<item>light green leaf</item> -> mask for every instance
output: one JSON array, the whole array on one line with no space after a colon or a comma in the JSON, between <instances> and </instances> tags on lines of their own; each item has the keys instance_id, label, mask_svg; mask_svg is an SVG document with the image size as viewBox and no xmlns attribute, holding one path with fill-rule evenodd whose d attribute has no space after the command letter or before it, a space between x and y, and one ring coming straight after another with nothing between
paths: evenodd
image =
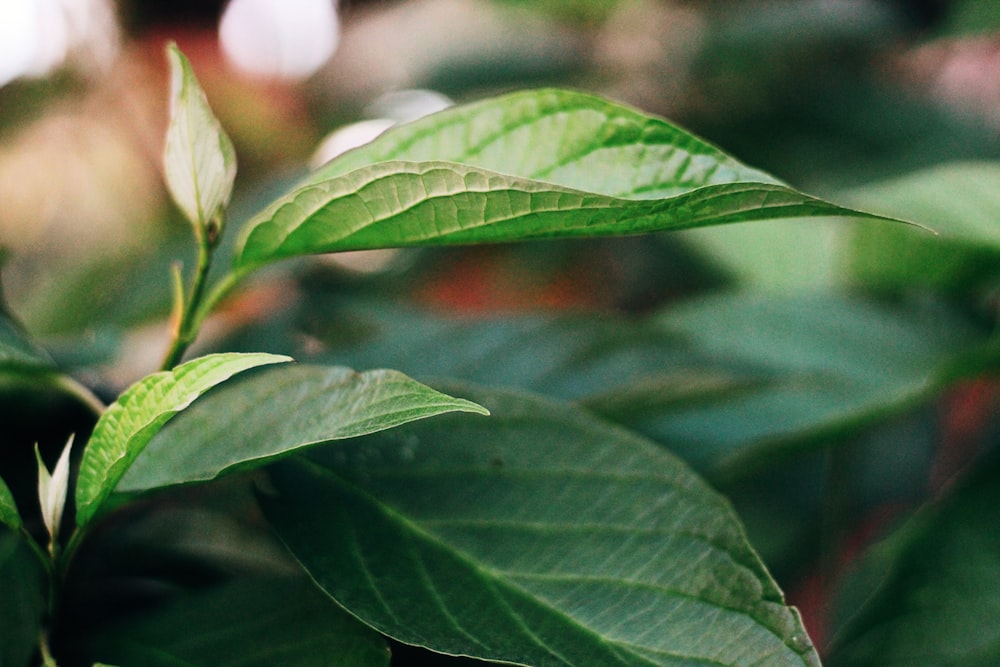
<instances>
[{"instance_id":1,"label":"light green leaf","mask_svg":"<svg viewBox=\"0 0 1000 667\"><path fill-rule=\"evenodd\" d=\"M951 163L891 181L868 186L844 193L845 199L867 208L905 217L931 227L938 235L928 235L912 228L889 225L865 225L853 230L847 258L848 268L855 281L885 287L907 288L918 284L951 290L966 290L984 285L992 287L1000 274L1000 231L995 223L1000 213L1000 163Z\"/></svg>"},{"instance_id":2,"label":"light green leaf","mask_svg":"<svg viewBox=\"0 0 1000 667\"><path fill-rule=\"evenodd\" d=\"M278 665L301 667L326 667L331 664L364 667L388 667L390 654L383 638L348 615L306 579L256 577L231 581L204 591L184 594L163 607L131 615L127 622L102 630L90 641L92 654L117 664L150 667L270 667Z\"/></svg>"},{"instance_id":3,"label":"light green leaf","mask_svg":"<svg viewBox=\"0 0 1000 667\"><path fill-rule=\"evenodd\" d=\"M321 168L302 185L250 221L233 263L237 276L282 257L344 250L434 244L494 242L528 239L620 235L765 219L819 216L869 216L804 195L659 118L588 95L555 89L517 93L451 109L388 131L373 142L340 157Z\"/></svg>"},{"instance_id":4,"label":"light green leaf","mask_svg":"<svg viewBox=\"0 0 1000 667\"><path fill-rule=\"evenodd\" d=\"M71 435L63 449L51 474L42 459L38 446L34 447L38 466L38 493L43 522L48 531L52 545L56 543L68 492L69 480L70 457L74 436Z\"/></svg>"},{"instance_id":5,"label":"light green leaf","mask_svg":"<svg viewBox=\"0 0 1000 667\"><path fill-rule=\"evenodd\" d=\"M454 415L393 430L277 466L272 476L278 496L264 499L265 512L275 530L319 585L352 613L390 637L441 652L536 667L612 665L819 665L796 612L783 604L782 595L751 548L729 504L672 455L648 441L566 405L484 390L470 394L490 408L495 417L482 421Z\"/></svg>"},{"instance_id":6,"label":"light green leaf","mask_svg":"<svg viewBox=\"0 0 1000 667\"><path fill-rule=\"evenodd\" d=\"M187 59L174 44L167 49L171 72L170 113L164 156L165 177L171 196L189 220L200 230L214 222L218 223L230 199L236 172L236 160L234 147L212 112Z\"/></svg>"},{"instance_id":7,"label":"light green leaf","mask_svg":"<svg viewBox=\"0 0 1000 667\"><path fill-rule=\"evenodd\" d=\"M6 483L0 477L0 523L4 524L16 531L20 529L22 525L22 520L18 511L15 500L12 493Z\"/></svg>"},{"instance_id":8,"label":"light green leaf","mask_svg":"<svg viewBox=\"0 0 1000 667\"><path fill-rule=\"evenodd\" d=\"M745 165L716 148L661 118L587 94L557 89L544 89L518 92L452 108L394 128L365 145L336 158L309 177L307 184L319 183L375 163L393 161L448 161L599 194L628 199L668 197L707 185L740 182L780 184L774 177Z\"/></svg>"},{"instance_id":9,"label":"light green leaf","mask_svg":"<svg viewBox=\"0 0 1000 667\"><path fill-rule=\"evenodd\" d=\"M393 428L407 422L454 411L488 414L480 405L442 394L393 370L376 370L358 373L346 368L298 365L273 369L238 380L192 405L156 435L122 479L117 490L125 492L142 491L176 484L211 480L231 470L260 466L273 459L317 443L353 437Z\"/></svg>"},{"instance_id":10,"label":"light green leaf","mask_svg":"<svg viewBox=\"0 0 1000 667\"><path fill-rule=\"evenodd\" d=\"M249 222L247 234L233 261L238 275L280 259L308 254L391 247L502 242L535 239L572 238L633 234L766 219L818 216L867 216L800 193L782 184L745 182L710 185L660 199L619 199L488 171L476 167L440 162L389 162L366 167L337 178L303 187L274 203Z\"/></svg>"},{"instance_id":11,"label":"light green leaf","mask_svg":"<svg viewBox=\"0 0 1000 667\"><path fill-rule=\"evenodd\" d=\"M155 373L141 380L128 389L104 413L96 425L82 457L76 490L77 524L82 526L95 516L118 482L152 438L171 418L205 392L236 374L257 366L292 361L289 357L266 354L217 354L194 359L170 371Z\"/></svg>"},{"instance_id":12,"label":"light green leaf","mask_svg":"<svg viewBox=\"0 0 1000 667\"><path fill-rule=\"evenodd\" d=\"M40 559L34 554L21 535L0 525L0 592L0 629L0 665L7 667L28 667L33 664L32 659L42 628L43 620L46 609L45 576Z\"/></svg>"},{"instance_id":13,"label":"light green leaf","mask_svg":"<svg viewBox=\"0 0 1000 667\"><path fill-rule=\"evenodd\" d=\"M1000 664L1000 567L1000 534L997 530L997 510L1000 500L1000 461L993 451L992 460L987 460L965 481L956 485L943 499L924 508L871 553L845 589L854 595L842 601L842 610L851 618L831 654L829 664L835 667L859 665L905 665L975 667Z\"/></svg>"}]
</instances>

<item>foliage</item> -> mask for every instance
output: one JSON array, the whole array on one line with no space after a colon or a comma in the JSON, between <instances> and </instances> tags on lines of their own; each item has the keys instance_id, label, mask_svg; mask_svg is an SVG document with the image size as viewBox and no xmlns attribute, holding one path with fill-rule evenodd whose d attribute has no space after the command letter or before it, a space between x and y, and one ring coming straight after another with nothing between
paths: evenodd
<instances>
[{"instance_id":1,"label":"foliage","mask_svg":"<svg viewBox=\"0 0 1000 667\"><path fill-rule=\"evenodd\" d=\"M832 520L886 500L884 478L895 475L908 501L926 498L883 454L914 409L998 361L989 321L996 235L981 219L994 200L938 211L933 188L949 182L975 193L995 190L995 168L971 164L844 196L877 215L809 196L659 118L590 95L551 89L515 93L453 108L400 127L326 164L232 231L225 220L236 172L235 154L181 52L171 47L171 115L164 163L170 192L194 229L196 261L188 280L174 272L174 331L160 370L117 392L108 406L4 312L0 314L0 406L13 417L21 396L74 427L70 442L42 437L38 463L13 456L0 469L0 665L432 664L607 665L819 665L820 653L765 564L788 573L816 556L803 546L821 507L825 539L844 527ZM394 299L386 284L426 281L450 256L440 248L395 273L363 280L302 273L306 295L181 364L211 315L273 266L310 255L360 250L626 236L765 220L832 229L845 255L838 277L856 289L803 294L716 294L636 317L546 313L517 318L455 320ZM932 664L982 664L998 657L995 644L964 641L975 621L963 601L993 579L998 546L988 533L996 466L991 463L920 512L843 586L844 619L827 655L833 664L870 665L925 657ZM954 610L951 624L933 622L938 602ZM969 573L948 545L976 554ZM770 541L764 525L783 522L786 538ZM929 298L930 288L981 300ZM896 217L941 228L943 240Z\"/></svg>"}]
</instances>

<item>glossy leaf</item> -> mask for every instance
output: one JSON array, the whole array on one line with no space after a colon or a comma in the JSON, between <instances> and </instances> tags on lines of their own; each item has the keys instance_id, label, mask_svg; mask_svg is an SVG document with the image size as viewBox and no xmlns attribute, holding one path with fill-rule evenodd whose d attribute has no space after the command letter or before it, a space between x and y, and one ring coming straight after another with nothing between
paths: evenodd
<instances>
[{"instance_id":1,"label":"glossy leaf","mask_svg":"<svg viewBox=\"0 0 1000 667\"><path fill-rule=\"evenodd\" d=\"M728 503L676 459L652 443L565 405L484 390L471 394L494 412L490 421L456 415L387 432L277 466L272 476L278 495L265 501L266 513L276 531L319 585L352 613L393 638L441 652L540 667L551 665L818 665L818 659L798 620L754 553Z\"/></svg>"},{"instance_id":2,"label":"glossy leaf","mask_svg":"<svg viewBox=\"0 0 1000 667\"><path fill-rule=\"evenodd\" d=\"M0 478L0 524L4 524L16 531L22 526L22 521L19 513L12 493L6 483Z\"/></svg>"},{"instance_id":3,"label":"glossy leaf","mask_svg":"<svg viewBox=\"0 0 1000 667\"><path fill-rule=\"evenodd\" d=\"M176 484L210 480L232 470L260 466L276 458L317 443L354 437L393 428L407 422L454 411L488 414L485 409L471 402L445 395L392 370L376 370L358 373L346 368L298 365L272 369L237 381L195 403L154 437L123 478L118 491L141 491Z\"/></svg>"},{"instance_id":4,"label":"glossy leaf","mask_svg":"<svg viewBox=\"0 0 1000 667\"><path fill-rule=\"evenodd\" d=\"M91 651L94 655L117 664L150 667L270 667L276 665L300 667L324 667L333 664L349 667L388 667L389 653L383 638L347 614L307 580L295 578L258 578L234 580L201 592L184 594L164 607L133 615L130 620L113 628L101 630Z\"/></svg>"},{"instance_id":5,"label":"glossy leaf","mask_svg":"<svg viewBox=\"0 0 1000 667\"><path fill-rule=\"evenodd\" d=\"M212 112L187 59L174 44L167 49L171 72L170 115L164 154L165 179L172 197L185 216L199 229L218 219L228 205L236 173L236 159L234 147Z\"/></svg>"},{"instance_id":6,"label":"glossy leaf","mask_svg":"<svg viewBox=\"0 0 1000 667\"><path fill-rule=\"evenodd\" d=\"M121 478L153 437L171 418L205 392L236 374L257 366L292 361L289 357L266 354L217 354L194 359L172 370L155 373L141 380L128 389L103 414L95 427L82 457L76 488L77 525L85 525L99 510Z\"/></svg>"},{"instance_id":7,"label":"glossy leaf","mask_svg":"<svg viewBox=\"0 0 1000 667\"><path fill-rule=\"evenodd\" d=\"M245 273L270 262L301 255L377 248L503 242L536 239L573 238L634 234L767 219L843 215L866 216L802 194L785 186L768 183L729 183L707 186L662 199L622 199L589 193L466 166L444 162L390 163L373 165L330 180L303 187L274 203L248 223L249 230L233 261L237 273Z\"/></svg>"},{"instance_id":8,"label":"glossy leaf","mask_svg":"<svg viewBox=\"0 0 1000 667\"><path fill-rule=\"evenodd\" d=\"M46 610L45 577L40 560L31 550L20 535L0 525L0 591L4 591L0 598L0 665L7 667L29 667L42 629L42 621Z\"/></svg>"},{"instance_id":9,"label":"glossy leaf","mask_svg":"<svg viewBox=\"0 0 1000 667\"><path fill-rule=\"evenodd\" d=\"M855 593L844 610L852 618L828 661L833 667L859 665L914 665L964 667L1000 664L1000 598L996 593L1000 584L1000 534L996 529L996 509L1000 501L1000 460L995 456L940 502L926 508L875 549L848 589Z\"/></svg>"},{"instance_id":10,"label":"glossy leaf","mask_svg":"<svg viewBox=\"0 0 1000 667\"><path fill-rule=\"evenodd\" d=\"M756 220L821 216L873 217L809 197L738 161L663 120L590 96L553 89L511 95L443 112L390 131L369 144L330 162L294 191L280 199L250 221L233 263L237 275L285 257L356 249L632 234Z\"/></svg>"},{"instance_id":11,"label":"glossy leaf","mask_svg":"<svg viewBox=\"0 0 1000 667\"><path fill-rule=\"evenodd\" d=\"M770 175L745 165L711 145L660 118L589 94L555 89L518 92L448 109L387 131L373 141L339 157L317 170L306 183L319 183L375 163L393 161L448 161L599 194L628 199L667 197L707 185L739 182L780 183Z\"/></svg>"}]
</instances>

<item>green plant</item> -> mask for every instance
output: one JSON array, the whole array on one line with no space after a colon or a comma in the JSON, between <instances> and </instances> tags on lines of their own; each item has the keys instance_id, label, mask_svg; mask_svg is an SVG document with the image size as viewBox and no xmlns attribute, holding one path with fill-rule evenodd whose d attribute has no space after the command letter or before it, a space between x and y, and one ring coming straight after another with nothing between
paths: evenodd
<instances>
[{"instance_id":1,"label":"green plant","mask_svg":"<svg viewBox=\"0 0 1000 667\"><path fill-rule=\"evenodd\" d=\"M6 315L0 319L0 371L6 397L54 393L93 412L59 456L51 472L38 455L40 513L32 510L25 469L2 468L11 485L0 484L0 665L384 664L433 659L410 651L529 665L819 665L817 650L751 544L728 501L659 442L671 445L718 484L733 483L809 442L820 441L917 399L959 373L932 360L962 356L983 337L973 327L928 329L926 312L900 311L885 341L908 337L926 356L895 363L892 344L875 360L850 343L870 336L886 320L868 304L837 296L789 301L769 317L788 339L775 349L740 335L747 305L722 299L635 325L561 318L524 323L441 323L415 328L416 315L378 306L362 317L392 318L405 343L381 346L377 336L349 352L331 347L329 355L420 366L411 348L425 335L436 354L412 375L448 375L447 365L481 358L485 331L508 352L484 365L519 370L516 390L441 380L446 395L394 370L352 371L338 365L297 364L280 354L217 352L180 363L208 317L248 276L282 259L349 250L625 235L767 219L817 217L881 218L802 194L657 118L586 95L554 90L519 93L450 110L396 129L326 165L245 223L227 269L212 273L236 170L233 147L212 114L185 58L172 47L172 108L165 158L167 185L198 240L196 266L187 283L174 271L175 330L161 370L134 383L106 408L84 385L66 375ZM682 339L715 331L710 343L736 361L706 369ZM625 351L656 370L639 382L617 373ZM832 312L840 328L820 344L812 337ZM708 449L683 429L693 423L723 447ZM535 345L551 345L546 367L524 352ZM789 405L789 420L759 411L760 406ZM561 387L542 387L552 377L567 380Z\"/></svg>"}]
</instances>

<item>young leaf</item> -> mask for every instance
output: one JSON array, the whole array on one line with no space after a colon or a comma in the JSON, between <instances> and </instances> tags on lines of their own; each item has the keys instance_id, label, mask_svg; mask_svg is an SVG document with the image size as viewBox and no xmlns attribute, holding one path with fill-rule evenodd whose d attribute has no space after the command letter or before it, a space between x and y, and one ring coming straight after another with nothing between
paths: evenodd
<instances>
[{"instance_id":1,"label":"young leaf","mask_svg":"<svg viewBox=\"0 0 1000 667\"><path fill-rule=\"evenodd\" d=\"M4 524L16 531L20 529L22 525L22 520L18 511L15 500L12 493L6 483L0 477L0 524Z\"/></svg>"},{"instance_id":2,"label":"young leaf","mask_svg":"<svg viewBox=\"0 0 1000 667\"><path fill-rule=\"evenodd\" d=\"M189 405L200 395L236 374L257 366L292 361L289 357L266 354L215 354L192 360L172 370L156 373L141 380L128 389L104 413L95 427L82 457L76 491L77 524L82 526L92 519L129 467L154 435L177 413Z\"/></svg>"},{"instance_id":3,"label":"young leaf","mask_svg":"<svg viewBox=\"0 0 1000 667\"><path fill-rule=\"evenodd\" d=\"M42 628L44 615L46 610L45 577L41 561L29 547L21 535L0 525L0 592L0 645L0 665L7 667L28 667L33 664L32 659Z\"/></svg>"},{"instance_id":4,"label":"young leaf","mask_svg":"<svg viewBox=\"0 0 1000 667\"><path fill-rule=\"evenodd\" d=\"M447 396L392 370L379 370L357 373L347 368L298 365L272 369L241 379L198 401L156 435L122 479L117 490L127 492L147 490L175 484L210 480L232 469L254 467L312 444L358 436L389 429L414 420L454 411L489 413L476 403Z\"/></svg>"},{"instance_id":5,"label":"young leaf","mask_svg":"<svg viewBox=\"0 0 1000 667\"><path fill-rule=\"evenodd\" d=\"M38 492L43 522L48 531L53 548L57 541L59 528L62 518L68 491L70 455L74 438L71 434L51 474L49 472L36 445L35 452L38 465Z\"/></svg>"},{"instance_id":6,"label":"young leaf","mask_svg":"<svg viewBox=\"0 0 1000 667\"><path fill-rule=\"evenodd\" d=\"M635 234L768 219L820 216L880 217L844 208L803 194L787 186L773 183L745 182L710 184L660 198L622 199L489 171L478 167L441 162L389 162L372 165L329 180L303 186L272 204L248 223L243 241L233 260L237 276L276 260L309 254L381 248Z\"/></svg>"},{"instance_id":7,"label":"young leaf","mask_svg":"<svg viewBox=\"0 0 1000 667\"><path fill-rule=\"evenodd\" d=\"M215 117L187 59L175 45L170 45L167 50L171 72L170 115L164 154L165 177L171 196L188 219L200 230L214 222L221 222L221 216L229 202L236 173L236 160L234 147Z\"/></svg>"},{"instance_id":8,"label":"young leaf","mask_svg":"<svg viewBox=\"0 0 1000 667\"><path fill-rule=\"evenodd\" d=\"M276 466L272 476L278 496L262 499L269 522L318 584L349 611L390 637L440 652L537 667L610 665L650 667L656 665L816 665L820 664L795 611L783 604L782 595L751 548L729 504L679 461L652 443L567 405L485 390L471 393L496 415L488 421L454 415L393 430Z\"/></svg>"}]
</instances>

